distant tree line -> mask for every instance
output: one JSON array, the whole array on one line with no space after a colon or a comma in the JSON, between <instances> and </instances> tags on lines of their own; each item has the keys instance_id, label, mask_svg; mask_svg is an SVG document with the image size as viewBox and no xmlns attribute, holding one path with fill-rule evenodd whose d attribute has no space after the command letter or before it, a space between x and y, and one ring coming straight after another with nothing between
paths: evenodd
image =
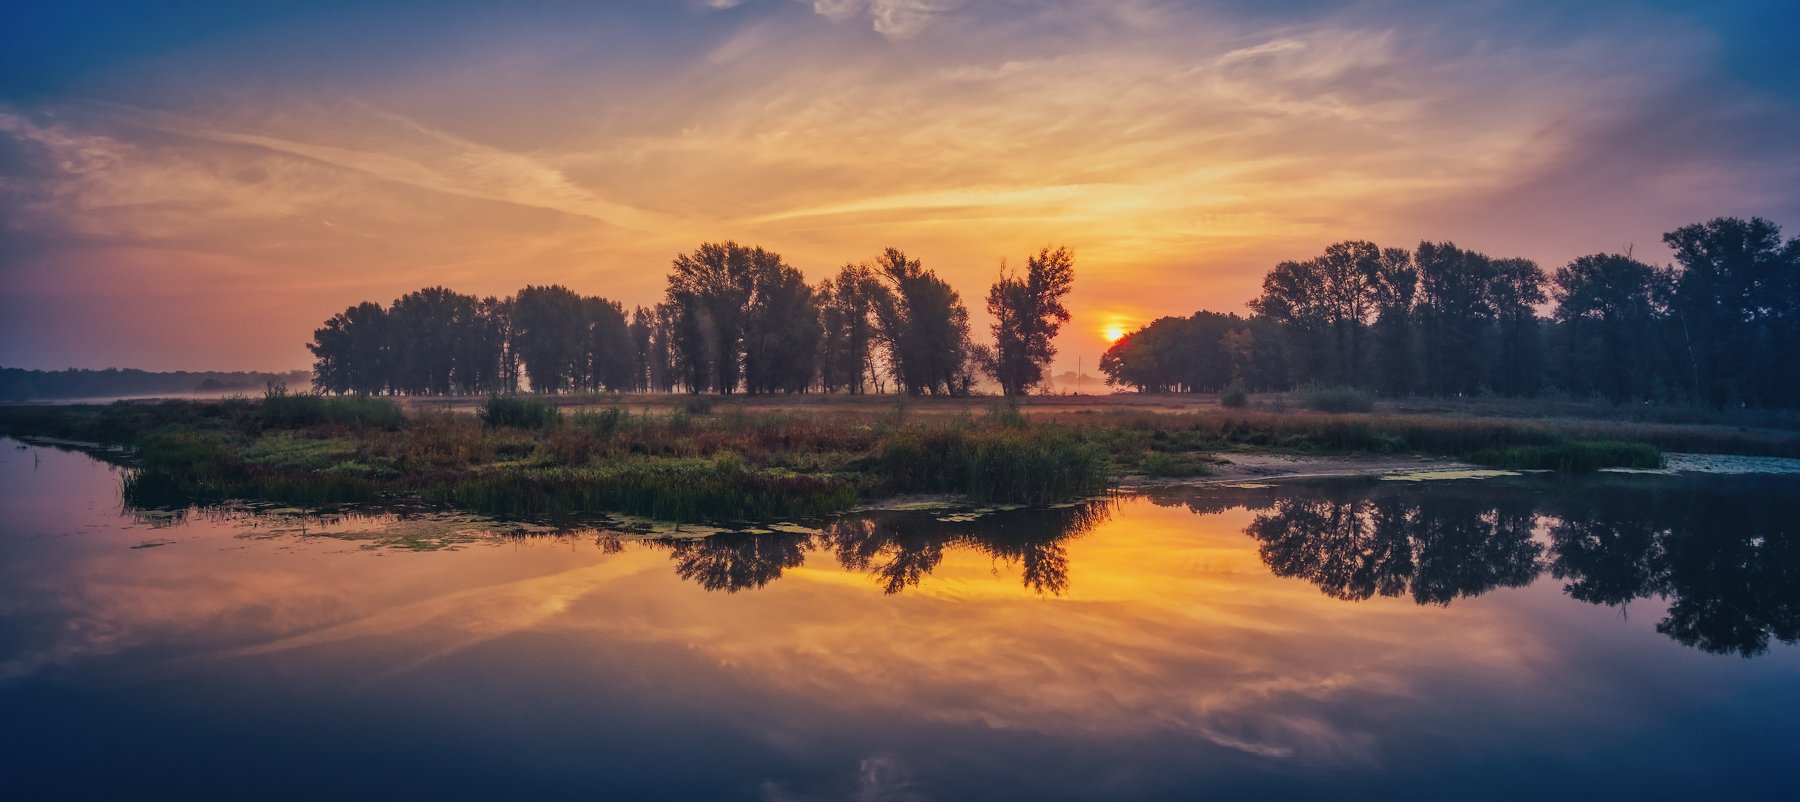
<instances>
[{"instance_id":1,"label":"distant tree line","mask_svg":"<svg viewBox=\"0 0 1800 802\"><path fill-rule=\"evenodd\" d=\"M35 370L16 368L0 368L0 401L18 401L40 399L96 398L204 393L261 392L269 385L298 385L310 380L308 372L177 371L165 372L110 368L102 370L79 369L51 370Z\"/></svg>"},{"instance_id":2,"label":"distant tree line","mask_svg":"<svg viewBox=\"0 0 1800 802\"><path fill-rule=\"evenodd\" d=\"M579 294L561 285L525 287L513 296L480 298L433 286L402 296L386 307L366 301L329 318L310 342L316 389L329 393L430 395L512 393L528 385L532 392L635 391L714 393L882 392L889 386L912 395L966 396L983 372L1013 395L1038 387L1055 352L1054 337L1071 316L1062 301L1073 288L1074 255L1065 248L1045 248L1028 259L1022 275L1003 268L986 301L994 318L992 346L971 341L968 312L956 290L919 261L892 247L870 262L848 264L815 286L773 251L727 242L706 244L674 258L662 302L626 311L620 302Z\"/></svg>"},{"instance_id":3,"label":"distant tree line","mask_svg":"<svg viewBox=\"0 0 1800 802\"><path fill-rule=\"evenodd\" d=\"M1674 252L1675 264L1657 267L1625 254L1588 254L1548 273L1528 259L1492 257L1445 242L1422 242L1412 251L1361 241L1339 242L1311 260L1282 262L1269 271L1249 317L1205 311L1186 318L1163 317L1118 340L1099 365L1111 383L1152 392L1214 391L1236 384L1250 390L1276 390L1308 385L1350 385L1385 394L1533 396L1548 393L1615 401L1689 401L1724 406L1792 407L1800 404L1800 237L1783 241L1779 227L1764 219L1720 218L1670 231L1662 239Z\"/></svg>"}]
</instances>

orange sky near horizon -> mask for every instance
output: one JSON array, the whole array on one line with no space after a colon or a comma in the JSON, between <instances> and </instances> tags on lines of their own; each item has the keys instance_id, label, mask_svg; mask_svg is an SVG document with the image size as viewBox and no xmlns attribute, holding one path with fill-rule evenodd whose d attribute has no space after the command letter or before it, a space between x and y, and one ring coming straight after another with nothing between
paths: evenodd
<instances>
[{"instance_id":1,"label":"orange sky near horizon","mask_svg":"<svg viewBox=\"0 0 1800 802\"><path fill-rule=\"evenodd\" d=\"M474 12L429 25L356 14L234 29L120 58L44 90L0 95L0 195L6 214L1 365L38 368L287 369L307 366L311 329L343 307L436 284L486 296L551 282L634 305L657 302L670 258L704 241L732 239L777 251L815 280L895 245L949 279L972 310L978 338L987 337L983 297L1003 261L1015 265L1044 244L1075 250L1078 277L1056 371L1093 366L1110 340L1161 315L1243 310L1269 266L1353 237L1408 247L1427 237L1556 266L1580 254L1634 248L1640 258L1666 262L1659 233L1709 216L1762 214L1793 225L1800 165L1790 148L1742 133L1712 136L1702 122L1784 124L1797 116L1778 93L1734 78L1725 35L1674 12L1563 21L1556 37L1451 10L1417 16L1366 9L1267 17L1232 7L1163 2L1072 3L713 1L576 20L493 18ZM1692 107L1696 85L1713 86L1714 106ZM1677 125L1663 112L1680 102L1694 113ZM352 26L380 42L335 36Z\"/></svg>"}]
</instances>

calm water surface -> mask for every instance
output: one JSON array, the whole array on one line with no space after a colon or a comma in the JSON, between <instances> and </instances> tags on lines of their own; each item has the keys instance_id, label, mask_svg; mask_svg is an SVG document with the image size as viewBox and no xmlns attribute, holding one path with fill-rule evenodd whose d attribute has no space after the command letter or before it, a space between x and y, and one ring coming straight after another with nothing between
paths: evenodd
<instances>
[{"instance_id":1,"label":"calm water surface","mask_svg":"<svg viewBox=\"0 0 1800 802\"><path fill-rule=\"evenodd\" d=\"M192 511L179 516L121 510L116 470L81 455L0 442L0 798L619 798L623 799L1792 798L1800 759L1800 477L1609 477L1576 483L1549 478L1413 483L1367 481L1170 491L1058 510L911 510L699 539L657 540L578 528L559 533L459 518L341 517Z\"/></svg>"}]
</instances>

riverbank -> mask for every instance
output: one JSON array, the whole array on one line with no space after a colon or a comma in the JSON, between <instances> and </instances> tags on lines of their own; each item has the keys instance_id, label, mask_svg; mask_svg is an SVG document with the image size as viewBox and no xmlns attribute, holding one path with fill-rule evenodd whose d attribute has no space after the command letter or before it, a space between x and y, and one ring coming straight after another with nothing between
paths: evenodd
<instances>
[{"instance_id":1,"label":"riverbank","mask_svg":"<svg viewBox=\"0 0 1800 802\"><path fill-rule=\"evenodd\" d=\"M1661 450L1800 457L1800 434L1691 424L1463 416L1398 412L1330 413L1282 408L1227 409L1219 406L1147 411L1140 396L1008 406L993 399L733 399L651 396L575 399L502 398L443 410L425 402L277 394L265 398L0 408L0 433L98 444L119 449L108 458L131 467L124 485L128 504L153 507L244 498L300 504L331 504L406 499L496 515L533 516L612 512L679 521L828 515L876 498L909 493L950 493L981 502L1045 504L1091 495L1113 484L1208 478L1224 481L1283 473L1402 470L1446 464L1521 469L1661 468Z\"/></svg>"}]
</instances>

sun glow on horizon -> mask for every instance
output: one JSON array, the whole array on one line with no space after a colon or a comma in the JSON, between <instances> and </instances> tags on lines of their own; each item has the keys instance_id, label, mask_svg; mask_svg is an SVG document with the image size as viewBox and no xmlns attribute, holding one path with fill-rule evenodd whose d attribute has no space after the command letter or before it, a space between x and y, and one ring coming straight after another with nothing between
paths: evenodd
<instances>
[{"instance_id":1,"label":"sun glow on horizon","mask_svg":"<svg viewBox=\"0 0 1800 802\"><path fill-rule=\"evenodd\" d=\"M1721 52L1787 66L1783 19L1719 33L1706 27L1741 15L1637 15L1629 32L1580 3L1457 12L1444 18L1366 7L1346 14L1153 0L1128 3L818 2L638 2L537 9L472 2L466 12L424 15L364 5L236 15L224 26L197 9L140 32L133 16L48 7L5 26L56 47L23 51L0 83L0 288L12 313L0 319L0 365L40 368L297 369L313 362L303 343L323 319L363 300L384 303L426 285L503 298L526 284L560 284L635 308L663 299L670 259L705 242L731 240L772 250L815 282L893 246L920 260L958 290L978 340L992 322L982 303L998 262L1061 243L1078 253L1072 325L1061 330L1059 372L1163 315L1243 311L1270 267L1351 238L1399 247L1429 238L1554 265L1625 242L1654 242L1673 226L1722 214L1793 220L1800 160L1779 136L1721 137L1715 131L1789 131L1800 121L1799 84L1729 82ZM1690 121L1654 136L1640 134L1673 108ZM1714 104L1695 104L1695 85L1720 92ZM139 38L145 47L125 59L116 44Z\"/></svg>"}]
</instances>

